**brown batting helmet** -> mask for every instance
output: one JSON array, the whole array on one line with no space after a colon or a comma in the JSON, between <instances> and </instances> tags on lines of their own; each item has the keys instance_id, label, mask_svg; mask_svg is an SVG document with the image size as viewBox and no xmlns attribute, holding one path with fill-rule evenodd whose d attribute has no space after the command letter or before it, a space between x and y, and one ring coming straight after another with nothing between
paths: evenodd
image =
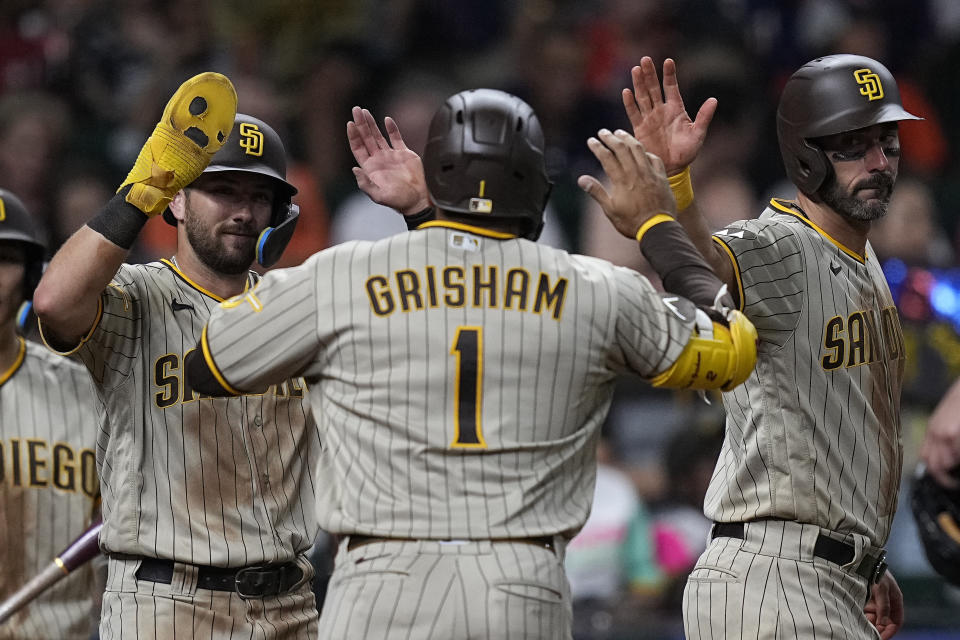
<instances>
[{"instance_id":1,"label":"brown batting helmet","mask_svg":"<svg viewBox=\"0 0 960 640\"><path fill-rule=\"evenodd\" d=\"M251 116L237 113L231 133L227 141L213 157L204 174L223 172L243 172L261 175L270 178L275 187L275 198L269 227L262 232L257 244L257 261L265 267L272 266L280 257L293 234L299 215L299 208L291 203L291 197L297 193L297 189L286 180L286 153L282 142L275 130L264 122ZM169 224L176 226L177 222L170 210L166 208L162 218Z\"/></svg>"},{"instance_id":2,"label":"brown batting helmet","mask_svg":"<svg viewBox=\"0 0 960 640\"><path fill-rule=\"evenodd\" d=\"M777 130L780 150L788 177L804 194L813 197L832 171L832 166L824 152L810 139L859 129L881 123L922 119L908 112L902 107L899 90L891 73L880 63L868 57L846 54L820 57L805 64L790 77L781 95L777 113Z\"/></svg>"},{"instance_id":3,"label":"brown batting helmet","mask_svg":"<svg viewBox=\"0 0 960 640\"><path fill-rule=\"evenodd\" d=\"M46 247L33 220L21 200L8 190L0 189L0 241L11 241L23 245L26 249L26 271L24 282L23 296L25 300L30 300L42 274Z\"/></svg>"},{"instance_id":4,"label":"brown batting helmet","mask_svg":"<svg viewBox=\"0 0 960 640\"><path fill-rule=\"evenodd\" d=\"M424 161L428 192L432 203L440 209L473 218L500 218L520 221L524 227L523 236L535 240L542 230L544 209L552 186L545 169L543 132L533 109L520 98L498 90L476 89L461 92L451 96L432 118L424 154Z\"/></svg>"}]
</instances>

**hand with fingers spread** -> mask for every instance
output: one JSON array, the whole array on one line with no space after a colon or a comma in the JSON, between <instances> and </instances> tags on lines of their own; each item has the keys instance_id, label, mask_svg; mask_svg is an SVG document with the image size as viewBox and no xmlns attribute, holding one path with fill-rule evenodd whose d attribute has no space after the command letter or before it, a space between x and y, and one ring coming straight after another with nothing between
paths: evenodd
<instances>
[{"instance_id":1,"label":"hand with fingers spread","mask_svg":"<svg viewBox=\"0 0 960 640\"><path fill-rule=\"evenodd\" d=\"M578 177L578 185L599 204L616 229L624 236L634 238L642 225L656 214L676 215L676 204L668 183L663 162L655 155L646 151L644 145L621 129L613 133L603 128L598 134L598 138L592 137L588 139L588 146L598 159L610 182L610 192L594 177L586 175Z\"/></svg>"},{"instance_id":2,"label":"hand with fingers spread","mask_svg":"<svg viewBox=\"0 0 960 640\"><path fill-rule=\"evenodd\" d=\"M645 147L647 151L661 157L668 175L672 175L682 170L694 160L703 144L707 130L717 107L716 98L708 98L699 109L696 119L692 121L686 111L677 81L675 62L669 58L663 63L663 92L652 57L645 56L631 71L633 90L627 88L622 91L623 103L635 136Z\"/></svg>"},{"instance_id":3,"label":"hand with fingers spread","mask_svg":"<svg viewBox=\"0 0 960 640\"><path fill-rule=\"evenodd\" d=\"M352 110L353 120L347 122L347 135L351 150L359 166L352 168L358 185L374 202L393 208L406 216L418 213L430 206L422 162L419 156L406 146L395 121L387 116L384 122L389 141L384 137L369 110L354 106Z\"/></svg>"}]
</instances>

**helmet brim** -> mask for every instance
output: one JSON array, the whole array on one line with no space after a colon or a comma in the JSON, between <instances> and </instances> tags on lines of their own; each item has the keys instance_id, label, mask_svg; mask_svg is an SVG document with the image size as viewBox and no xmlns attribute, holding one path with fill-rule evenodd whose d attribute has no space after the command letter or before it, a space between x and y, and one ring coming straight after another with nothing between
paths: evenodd
<instances>
[{"instance_id":1,"label":"helmet brim","mask_svg":"<svg viewBox=\"0 0 960 640\"><path fill-rule=\"evenodd\" d=\"M273 179L280 200L288 200L298 193L298 189L284 179L272 169L264 165L240 168L221 165L212 165L207 167L202 175L210 173L231 172L246 173L265 176ZM162 214L163 221L172 226L177 226L177 221L168 206Z\"/></svg>"},{"instance_id":2,"label":"helmet brim","mask_svg":"<svg viewBox=\"0 0 960 640\"><path fill-rule=\"evenodd\" d=\"M247 173L266 176L271 178L276 182L279 189L279 194L283 197L291 197L298 193L298 189L288 182L273 169L266 165L256 165L244 167L236 167L224 165L210 165L204 170L203 174L225 172L230 172Z\"/></svg>"},{"instance_id":3,"label":"helmet brim","mask_svg":"<svg viewBox=\"0 0 960 640\"><path fill-rule=\"evenodd\" d=\"M818 122L814 125L801 131L801 136L808 139L838 134L861 129L875 125L908 120L923 120L923 118L910 113L900 106L895 104L888 104L860 119L856 118L856 110L843 111L839 112L832 118Z\"/></svg>"},{"instance_id":4,"label":"helmet brim","mask_svg":"<svg viewBox=\"0 0 960 640\"><path fill-rule=\"evenodd\" d=\"M29 234L16 230L10 230L0 234L0 243L5 242L12 242L27 245L29 251L33 254L42 254L46 251L46 247Z\"/></svg>"}]
</instances>

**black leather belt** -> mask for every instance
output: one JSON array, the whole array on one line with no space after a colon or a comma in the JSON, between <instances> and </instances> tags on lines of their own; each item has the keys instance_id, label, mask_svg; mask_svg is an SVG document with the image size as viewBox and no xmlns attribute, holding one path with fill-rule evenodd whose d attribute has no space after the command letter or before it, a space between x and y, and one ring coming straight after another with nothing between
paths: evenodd
<instances>
[{"instance_id":1,"label":"black leather belt","mask_svg":"<svg viewBox=\"0 0 960 640\"><path fill-rule=\"evenodd\" d=\"M816 556L842 566L849 564L854 559L856 552L853 546L820 534L817 538L813 552ZM878 582L885 572L887 567L885 550L881 551L875 555L866 553L860 563L855 569L855 573L867 579L870 584ZM722 537L728 537L738 539L744 539L745 523L741 522L726 523L715 522L711 534L711 539Z\"/></svg>"},{"instance_id":2,"label":"black leather belt","mask_svg":"<svg viewBox=\"0 0 960 640\"><path fill-rule=\"evenodd\" d=\"M378 537L354 534L350 534L346 550L351 551L360 547L374 543L395 542L417 542L424 541L443 542L436 540L421 540L405 538ZM555 551L554 541L552 536L540 536L542 537L520 538L504 538L476 540L478 542L520 543L543 547L551 551Z\"/></svg>"},{"instance_id":3,"label":"black leather belt","mask_svg":"<svg viewBox=\"0 0 960 640\"><path fill-rule=\"evenodd\" d=\"M225 568L197 565L197 588L220 591L236 591L240 596L248 598L272 596L285 593L302 580L304 574L301 568L294 562L277 565L251 566L239 568ZM138 580L167 584L172 582L174 567L174 561L150 558L142 558L140 566L135 575Z\"/></svg>"}]
</instances>

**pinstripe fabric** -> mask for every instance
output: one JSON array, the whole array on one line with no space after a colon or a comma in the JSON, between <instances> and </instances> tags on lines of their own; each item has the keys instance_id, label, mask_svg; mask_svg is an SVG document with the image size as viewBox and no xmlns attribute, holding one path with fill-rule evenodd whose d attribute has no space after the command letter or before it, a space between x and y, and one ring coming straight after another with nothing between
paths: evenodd
<instances>
[{"instance_id":1,"label":"pinstripe fabric","mask_svg":"<svg viewBox=\"0 0 960 640\"><path fill-rule=\"evenodd\" d=\"M571 618L569 589L564 576L562 560L551 550L523 543L458 542L442 543L432 541L372 543L348 552L346 539L339 548L320 625L320 639L395 640L446 639L555 640L570 636Z\"/></svg>"},{"instance_id":2,"label":"pinstripe fabric","mask_svg":"<svg viewBox=\"0 0 960 640\"><path fill-rule=\"evenodd\" d=\"M820 527L791 522L748 522L744 539L720 538L713 540L699 560L687 582L683 605L684 628L688 640L752 639L777 640L787 638L802 638L806 640L872 640L880 636L861 612L868 596L866 581L834 564L812 554ZM853 535L847 540L859 550L854 562L858 562L863 550L870 548L864 537Z\"/></svg>"},{"instance_id":3,"label":"pinstripe fabric","mask_svg":"<svg viewBox=\"0 0 960 640\"><path fill-rule=\"evenodd\" d=\"M862 257L839 244L803 216L794 203L775 200L759 219L735 223L714 236L734 262L742 310L757 328L760 339L756 369L744 385L723 396L727 413L726 436L705 500L705 514L714 521L731 522L776 518L810 525L852 543L881 546L886 542L895 510L902 467L902 450L899 402L904 362L903 336L892 297L872 248ZM862 613L863 599L843 596L855 584L865 594L864 580L818 561L792 573L784 572L783 551L756 557L729 551L734 541L715 540L701 558L685 592L687 637L796 637L786 624L798 616L797 606L810 609L810 632L798 637L873 637ZM717 565L736 567L747 610L766 617L761 622L745 620L742 636L737 617L715 599L726 596L726 579L707 568ZM825 627L824 612L835 627Z\"/></svg>"},{"instance_id":4,"label":"pinstripe fabric","mask_svg":"<svg viewBox=\"0 0 960 640\"><path fill-rule=\"evenodd\" d=\"M135 574L140 561L111 559L103 605L104 614L100 634L101 640L113 640L118 638L196 640L227 638L238 640L311 640L317 639L317 614L315 600L310 586L313 574L312 566L303 557L297 561L304 572L303 581L287 594L264 598L243 599L235 592L205 590L196 588L197 569L190 565L176 564L171 584L136 581Z\"/></svg>"},{"instance_id":5,"label":"pinstripe fabric","mask_svg":"<svg viewBox=\"0 0 960 640\"><path fill-rule=\"evenodd\" d=\"M757 367L745 384L725 396L727 435L706 499L706 515L717 522L773 517L815 524L833 532L863 534L879 547L885 543L895 509L901 471L902 450L899 405L904 359L902 332L891 294L871 248L865 259L852 255L823 235L787 204L776 203L757 220L738 223L717 236L735 254L744 292L743 311L756 325L760 339Z\"/></svg>"},{"instance_id":6,"label":"pinstripe fabric","mask_svg":"<svg viewBox=\"0 0 960 640\"><path fill-rule=\"evenodd\" d=\"M90 377L82 367L49 352L41 345L25 341L23 362L0 383L0 564L0 601L41 572L64 548L90 525L99 496L94 449L102 407L97 404ZM0 627L0 639L89 638L99 616L94 607L98 595L93 563L88 563L59 582Z\"/></svg>"},{"instance_id":7,"label":"pinstripe fabric","mask_svg":"<svg viewBox=\"0 0 960 640\"><path fill-rule=\"evenodd\" d=\"M671 315L649 283L634 272L518 239L497 240L452 229L432 228L373 243L347 243L316 255L300 267L270 273L253 293L262 310L244 302L214 311L208 330L209 347L217 367L233 387L255 390L291 372L302 372L310 384L311 403L330 448L333 466L317 473L337 482L319 482L318 512L323 528L333 533L361 533L432 539L525 537L579 530L589 510L595 471L593 440L609 405L615 373L628 368L649 378L674 362L689 335L692 320L682 321ZM439 274L447 265L489 281L490 268L502 275L515 266L531 273L531 290L541 272L553 283L565 278L569 289L560 313L534 311L532 297L523 311L492 304L488 297L473 305L470 285L465 286L467 305L430 305L428 287L422 286L423 309L408 295L409 312L397 298L392 312L379 317L372 307L366 285L373 275L396 281L395 272L425 273L429 265ZM481 446L455 446L456 420L465 410L454 410L459 362L453 344L459 328L482 328Z\"/></svg>"},{"instance_id":8,"label":"pinstripe fabric","mask_svg":"<svg viewBox=\"0 0 960 640\"><path fill-rule=\"evenodd\" d=\"M199 398L186 388L181 370L183 355L195 346L209 313L220 300L196 288L168 262L122 266L103 296L103 312L92 334L76 353L93 375L107 406L107 425L99 435L98 449L104 505L104 527L100 543L107 552L173 559L194 564L237 567L268 562L287 562L309 547L317 530L313 513L311 468L319 449L318 436L302 397L302 384L273 387L264 394L222 399Z\"/></svg>"},{"instance_id":9,"label":"pinstripe fabric","mask_svg":"<svg viewBox=\"0 0 960 640\"><path fill-rule=\"evenodd\" d=\"M436 225L374 243L346 243L315 255L300 267L270 272L252 293L224 304L212 314L206 336L213 364L230 386L255 390L295 372L310 382L311 403L330 450L331 463L318 470L318 515L326 531L421 539L487 539L576 534L588 516L595 477L595 438L609 406L615 374L628 369L649 378L675 362L691 332L692 311L682 320L673 314L645 278L607 263L462 225ZM404 589L437 597L435 580L448 584L458 562L444 559L436 574L419 564ZM483 630L476 635L452 635L453 619L439 619L435 637L499 637L505 623L514 631L536 622L527 614L491 621L500 631ZM372 617L379 598L369 593L356 603L353 579L342 579L329 596L355 605L353 617ZM494 552L488 563L503 565L493 575L507 575L515 564L512 550ZM549 560L554 592L569 593L556 556ZM409 597L382 592L386 608ZM544 637L569 636L569 624L562 631L550 626ZM569 597L563 595L565 616L569 617Z\"/></svg>"},{"instance_id":10,"label":"pinstripe fabric","mask_svg":"<svg viewBox=\"0 0 960 640\"><path fill-rule=\"evenodd\" d=\"M303 380L288 380L259 394L230 398L201 398L186 386L182 370L184 355L196 345L209 313L221 300L196 286L168 260L144 265L123 265L101 296L102 312L90 335L74 353L90 370L106 406L107 420L98 437L97 459L102 479L104 527L99 543L107 553L169 559L191 564L235 567L292 561L307 551L317 533L312 473L320 453L319 434L305 402ZM101 629L122 623L110 617L121 609L104 607Z\"/></svg>"}]
</instances>

